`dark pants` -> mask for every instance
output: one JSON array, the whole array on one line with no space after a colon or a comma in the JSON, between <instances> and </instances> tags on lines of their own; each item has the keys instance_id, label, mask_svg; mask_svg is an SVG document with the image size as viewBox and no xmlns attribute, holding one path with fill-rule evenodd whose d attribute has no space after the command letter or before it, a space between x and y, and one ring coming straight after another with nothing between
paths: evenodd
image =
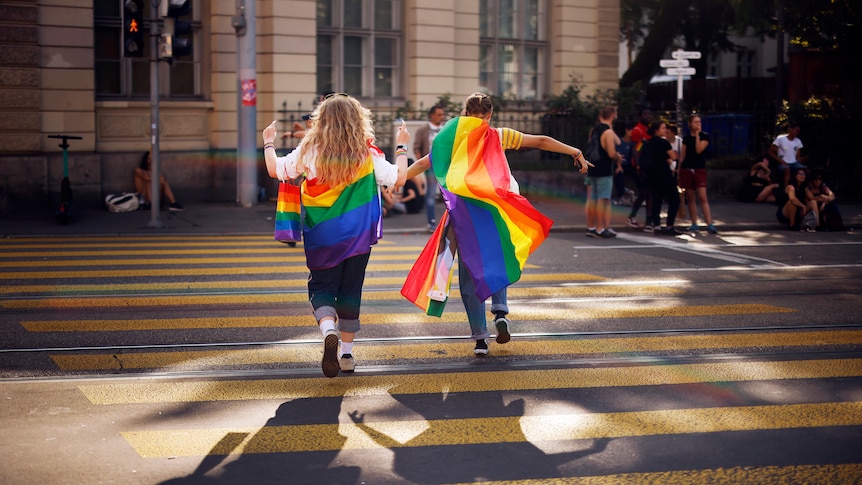
<instances>
[{"instance_id":1,"label":"dark pants","mask_svg":"<svg viewBox=\"0 0 862 485\"><path fill-rule=\"evenodd\" d=\"M334 267L321 270L311 270L308 285L309 298L317 320L327 316L338 317L338 329L347 332L357 332L360 326L359 320L361 297L365 274L371 252L346 259Z\"/></svg>"},{"instance_id":2,"label":"dark pants","mask_svg":"<svg viewBox=\"0 0 862 485\"><path fill-rule=\"evenodd\" d=\"M659 173L651 176L652 208L652 217L654 225L660 225L660 214L663 202L664 201L668 202L667 219L667 227L673 227L675 222L675 218L678 212L680 203L680 199L676 181L672 174Z\"/></svg>"},{"instance_id":3,"label":"dark pants","mask_svg":"<svg viewBox=\"0 0 862 485\"><path fill-rule=\"evenodd\" d=\"M651 191L651 187L645 172L641 170L636 170L635 177L637 193L637 197L632 206L629 216L632 219L636 219L637 214L642 204L645 204L646 222L647 225L658 225L659 221L652 221L652 211L653 199Z\"/></svg>"}]
</instances>

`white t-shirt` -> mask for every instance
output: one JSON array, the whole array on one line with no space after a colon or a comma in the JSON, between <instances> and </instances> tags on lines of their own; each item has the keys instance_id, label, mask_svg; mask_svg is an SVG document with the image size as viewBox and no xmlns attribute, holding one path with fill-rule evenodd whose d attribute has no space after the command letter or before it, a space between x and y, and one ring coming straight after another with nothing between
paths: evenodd
<instances>
[{"instance_id":1,"label":"white t-shirt","mask_svg":"<svg viewBox=\"0 0 862 485\"><path fill-rule=\"evenodd\" d=\"M378 185L387 186L393 186L397 180L398 174L398 167L387 161L384 155L378 153L374 150L369 150L374 166L375 177ZM303 142L301 142L295 149L285 156L276 158L276 175L279 180L293 179L301 175L297 170L297 159ZM314 179L316 176L316 167L317 151L312 148L307 151L304 157L304 164L307 171L305 176L309 179Z\"/></svg>"},{"instance_id":2,"label":"white t-shirt","mask_svg":"<svg viewBox=\"0 0 862 485\"><path fill-rule=\"evenodd\" d=\"M777 137L773 143L773 144L777 146L777 152L779 157L787 164L793 164L798 162L796 158L797 151L803 147L802 141L797 137L792 140L788 138L787 134L782 134Z\"/></svg>"}]
</instances>

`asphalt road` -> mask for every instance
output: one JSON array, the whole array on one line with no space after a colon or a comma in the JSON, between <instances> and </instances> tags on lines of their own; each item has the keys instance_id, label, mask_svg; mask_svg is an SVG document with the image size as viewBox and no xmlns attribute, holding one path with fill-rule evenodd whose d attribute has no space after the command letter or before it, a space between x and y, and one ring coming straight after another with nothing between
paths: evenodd
<instances>
[{"instance_id":1,"label":"asphalt road","mask_svg":"<svg viewBox=\"0 0 862 485\"><path fill-rule=\"evenodd\" d=\"M4 463L0 483L620 483L858 483L862 478L862 290L862 245L855 233L801 233L744 230L667 239L630 231L613 240L586 239L580 231L554 233L530 259L522 280L509 290L513 339L503 346L492 342L488 357L475 357L456 284L443 318L426 317L399 295L401 283L427 237L419 233L389 235L372 253L363 305L363 327L355 348L358 371L327 380L320 371L321 338L309 314L302 250L271 241L271 235L29 238L1 240L0 353Z\"/></svg>"}]
</instances>

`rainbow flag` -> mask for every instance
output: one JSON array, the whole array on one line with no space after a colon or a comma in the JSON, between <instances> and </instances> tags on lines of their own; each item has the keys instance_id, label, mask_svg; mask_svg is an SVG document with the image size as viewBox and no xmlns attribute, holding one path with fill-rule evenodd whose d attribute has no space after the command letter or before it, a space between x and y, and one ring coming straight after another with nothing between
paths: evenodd
<instances>
[{"instance_id":1,"label":"rainbow flag","mask_svg":"<svg viewBox=\"0 0 862 485\"><path fill-rule=\"evenodd\" d=\"M381 209L379 193L374 173L372 160L370 155L362 166L353 182L343 187L336 189L324 184L317 184L315 180L305 180L302 185L302 204L305 209L303 235L308 269L324 269L332 267L350 257L369 252L372 245L376 244L380 236Z\"/></svg>"},{"instance_id":2,"label":"rainbow flag","mask_svg":"<svg viewBox=\"0 0 862 485\"><path fill-rule=\"evenodd\" d=\"M536 210L524 197L510 191L511 174L497 131L479 118L463 116L450 120L435 137L431 152L431 164L444 198L457 243L459 264L463 264L473 277L478 298L484 300L500 289L510 285L518 280L528 257L546 238L553 221ZM410 278L401 292L409 300L420 306L421 296L409 291L405 294Z\"/></svg>"},{"instance_id":3,"label":"rainbow flag","mask_svg":"<svg viewBox=\"0 0 862 485\"><path fill-rule=\"evenodd\" d=\"M408 275L401 291L403 296L425 311L426 315L441 316L449 295L454 269L455 249L451 240L451 234L447 234L449 227L448 213L444 212L437 227Z\"/></svg>"},{"instance_id":4,"label":"rainbow flag","mask_svg":"<svg viewBox=\"0 0 862 485\"><path fill-rule=\"evenodd\" d=\"M289 181L283 181L279 183L279 192L277 202L274 237L278 241L301 241L302 230L301 215L300 187Z\"/></svg>"}]
</instances>

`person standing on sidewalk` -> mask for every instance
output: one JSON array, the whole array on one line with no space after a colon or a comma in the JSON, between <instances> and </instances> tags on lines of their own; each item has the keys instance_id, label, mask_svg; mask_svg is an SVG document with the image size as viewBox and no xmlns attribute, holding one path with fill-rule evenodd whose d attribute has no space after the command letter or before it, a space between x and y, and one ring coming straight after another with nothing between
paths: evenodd
<instances>
[{"instance_id":1,"label":"person standing on sidewalk","mask_svg":"<svg viewBox=\"0 0 862 485\"><path fill-rule=\"evenodd\" d=\"M635 169L637 197L632 206L629 216L625 222L629 227L638 228L637 218L637 214L642 204L645 204L645 220L644 231L652 232L654 228L653 225L659 225L658 221L652 221L651 216L652 196L650 192L650 186L647 180L647 173L646 169L640 166L639 160L644 144L650 137L648 130L652 122L652 117L651 110L647 108L642 108L638 113L639 118L638 122L632 130L631 136L633 149L631 154L633 155L632 162Z\"/></svg>"},{"instance_id":2,"label":"person standing on sidewalk","mask_svg":"<svg viewBox=\"0 0 862 485\"><path fill-rule=\"evenodd\" d=\"M683 190L684 199L687 203L691 224L689 231L694 232L699 231L697 206L699 202L707 227L708 234L719 234L714 226L707 194L706 150L711 142L708 134L702 131L702 120L700 115L694 113L688 119L689 134L683 137L680 155L679 185Z\"/></svg>"},{"instance_id":3,"label":"person standing on sidewalk","mask_svg":"<svg viewBox=\"0 0 862 485\"><path fill-rule=\"evenodd\" d=\"M415 160L419 160L430 152L433 141L435 137L442 127L445 116L445 112L443 106L435 105L428 111L428 123L418 128L416 132L413 145ZM425 174L425 204L428 227L428 231L433 231L436 224L436 216L435 205L437 196L439 192L437 182L432 172L429 169Z\"/></svg>"},{"instance_id":4,"label":"person standing on sidewalk","mask_svg":"<svg viewBox=\"0 0 862 485\"><path fill-rule=\"evenodd\" d=\"M547 236L552 221L537 211L518 191L518 184L512 176L504 151L510 149L536 148L572 156L575 166L584 174L591 165L580 150L548 136L527 134L508 128L492 128L489 123L494 110L491 98L484 93L474 93L467 98L461 116L448 121L434 141L430 155L425 155L408 169L408 178L429 169L437 178L448 210L440 220L446 226L438 227L425 248L434 254L442 241L434 236L445 234L450 247L457 250L460 293L475 344L474 355L485 355L489 353L486 311L486 299L491 297L497 332L496 343L503 344L510 340L510 322L508 318L507 287L518 280L527 258ZM418 290L424 288L408 277L401 293L419 307L419 300L427 297L427 293ZM411 273L422 274L418 260Z\"/></svg>"},{"instance_id":5,"label":"person standing on sidewalk","mask_svg":"<svg viewBox=\"0 0 862 485\"><path fill-rule=\"evenodd\" d=\"M652 196L652 202L650 219L654 222L654 234L659 235L678 235L674 225L679 208L680 200L677 182L671 167L676 163L677 155L667 138L667 125L659 120L651 125L648 132L651 137L644 145L642 157L651 159L650 168L646 170ZM665 227L660 227L660 216L663 200L668 201L667 218L667 223Z\"/></svg>"},{"instance_id":6,"label":"person standing on sidewalk","mask_svg":"<svg viewBox=\"0 0 862 485\"><path fill-rule=\"evenodd\" d=\"M616 151L616 147L621 142L612 128L613 123L617 116L617 108L613 106L606 106L600 110L598 122L590 132L590 139L597 135L599 142L599 159L591 162L595 165L589 169L585 182L587 184L585 210L588 237L613 238L618 234L610 227L611 211L611 195L613 188L613 177L615 169L621 161L621 155Z\"/></svg>"},{"instance_id":7,"label":"person standing on sidewalk","mask_svg":"<svg viewBox=\"0 0 862 485\"><path fill-rule=\"evenodd\" d=\"M382 152L372 144L374 137L370 111L352 96L338 93L326 98L317 106L312 115L313 122L297 148L282 158L275 153L276 120L262 131L266 167L269 175L280 180L293 179L304 174L306 178L301 187L301 200L303 207L303 237L306 260L309 269L308 292L314 316L324 339L324 352L321 366L325 377L335 377L341 371L354 371L353 345L355 334L360 328L360 306L362 289L371 249L380 236L381 208L378 186L387 186L389 191L405 184L408 160L406 146L410 136L403 121L397 132L396 165L389 163ZM336 325L341 333L341 357L338 356L339 336Z\"/></svg>"}]
</instances>

